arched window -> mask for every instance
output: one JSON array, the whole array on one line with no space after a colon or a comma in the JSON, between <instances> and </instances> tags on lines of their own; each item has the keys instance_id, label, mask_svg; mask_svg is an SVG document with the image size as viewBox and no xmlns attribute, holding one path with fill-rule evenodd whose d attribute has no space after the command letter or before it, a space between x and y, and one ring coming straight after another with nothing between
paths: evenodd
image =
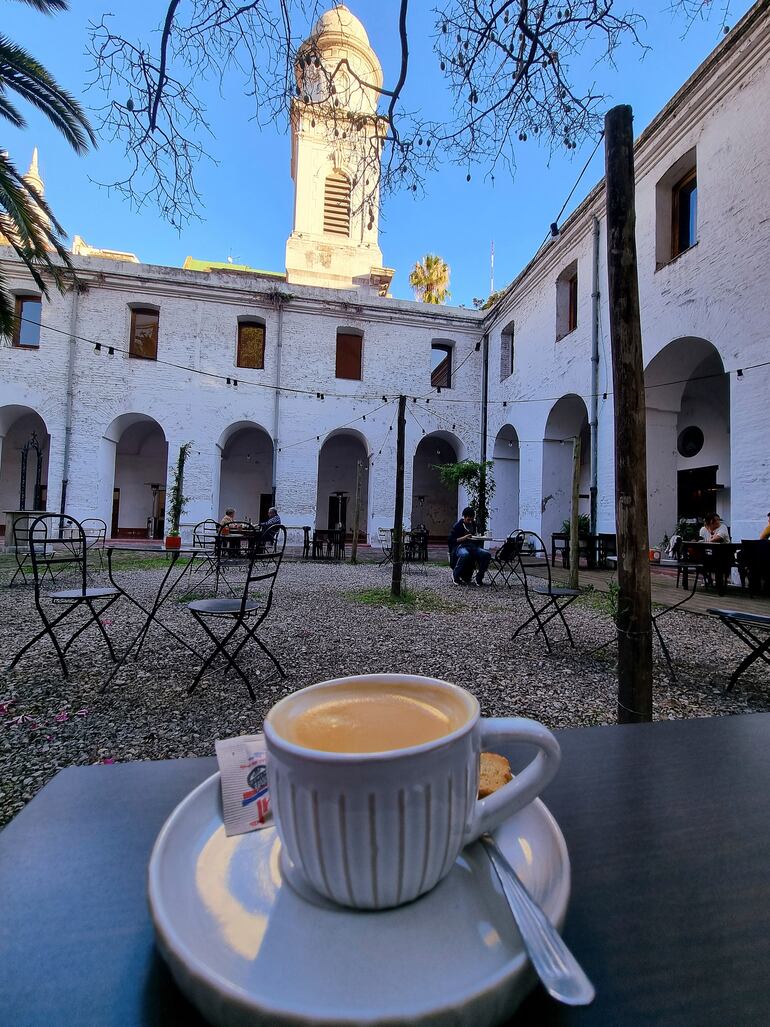
<instances>
[{"instance_id":1,"label":"arched window","mask_svg":"<svg viewBox=\"0 0 770 1027\"><path fill-rule=\"evenodd\" d=\"M325 179L324 200L324 233L346 237L350 236L350 180L343 174L335 171Z\"/></svg>"},{"instance_id":2,"label":"arched window","mask_svg":"<svg viewBox=\"0 0 770 1027\"><path fill-rule=\"evenodd\" d=\"M265 323L251 318L238 321L237 344L237 358L236 363L238 367L254 369L264 369L265 341Z\"/></svg>"}]
</instances>

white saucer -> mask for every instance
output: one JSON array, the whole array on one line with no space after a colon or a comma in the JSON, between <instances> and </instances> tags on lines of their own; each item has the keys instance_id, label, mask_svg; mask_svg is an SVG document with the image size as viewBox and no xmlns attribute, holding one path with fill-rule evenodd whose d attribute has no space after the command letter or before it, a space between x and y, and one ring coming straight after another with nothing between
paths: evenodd
<instances>
[{"instance_id":1,"label":"white saucer","mask_svg":"<svg viewBox=\"0 0 770 1027\"><path fill-rule=\"evenodd\" d=\"M252 1027L256 1025L410 1025L421 1024L478 1027L500 1023L509 1017L535 981L510 913L485 852L477 844L464 850L449 875L431 892L407 906L380 912L347 911L316 896L302 897L283 881L279 859L280 843L274 828L226 838L222 818L218 772L197 787L171 814L155 843L149 867L149 898L158 944L180 988L210 1022L220 1027ZM496 830L495 839L530 891L558 928L563 924L570 891L570 864L563 836L547 809L538 799Z\"/></svg>"}]
</instances>

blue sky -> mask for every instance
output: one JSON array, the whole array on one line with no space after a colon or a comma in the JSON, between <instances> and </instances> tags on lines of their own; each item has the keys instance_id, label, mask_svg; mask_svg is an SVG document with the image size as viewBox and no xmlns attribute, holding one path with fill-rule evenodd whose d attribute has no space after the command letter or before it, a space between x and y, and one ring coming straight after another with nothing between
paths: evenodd
<instances>
[{"instance_id":1,"label":"blue sky","mask_svg":"<svg viewBox=\"0 0 770 1027\"><path fill-rule=\"evenodd\" d=\"M283 271L285 241L291 230L293 190L289 164L290 144L285 124L261 129L254 123L240 77L233 75L225 82L223 98L213 83L200 83L215 137L209 144L218 165L201 165L197 178L203 198L202 221L193 223L179 235L152 209L133 211L127 201L93 184L121 176L121 146L102 139L99 149L83 158L76 157L43 117L25 107L28 129L20 131L3 124L3 144L24 171L34 145L38 145L47 198L69 235L79 234L91 245L135 252L143 262L180 266L187 255L210 260L232 260L267 270ZM547 151L528 141L519 148L515 177L499 167L493 184L483 168L475 169L468 184L465 167L445 166L428 178L424 195L400 194L387 198L381 225L380 243L385 264L396 269L392 290L396 297L411 297L407 279L412 264L427 252L438 252L451 266L451 303L471 305L473 297L488 294L490 243L494 239L496 289L510 281L536 251L595 145L590 141L569 154L559 152L550 159ZM685 21L671 17L668 0L619 0L617 7L635 6L647 19L642 38L652 47L645 54L627 44L617 54L615 69L605 64L589 69L589 77L613 103L630 103L634 109L636 133L640 132L720 40L722 3L716 4L710 20L694 22L685 33ZM105 5L94 0L74 0L71 11L47 19L23 4L3 3L3 33L27 47L86 106L98 106L102 97L87 89L90 60L85 53L88 22L100 17ZM410 111L422 107L425 96L435 97L438 75L431 42L433 21L430 4L414 2L408 24L412 57L405 99ZM349 7L363 21L384 68L386 86L395 80L399 56L396 0L350 0ZM116 0L108 6L123 34L150 39L164 4L151 0ZM603 174L603 151L600 146L567 210L574 208ZM750 6L749 0L730 0L729 24L735 24Z\"/></svg>"}]
</instances>

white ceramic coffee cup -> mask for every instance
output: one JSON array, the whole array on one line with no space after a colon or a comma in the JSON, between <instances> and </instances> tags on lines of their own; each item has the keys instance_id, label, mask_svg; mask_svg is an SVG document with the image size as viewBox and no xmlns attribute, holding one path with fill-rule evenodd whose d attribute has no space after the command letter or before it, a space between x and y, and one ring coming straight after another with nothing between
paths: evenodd
<instances>
[{"instance_id":1,"label":"white ceramic coffee cup","mask_svg":"<svg viewBox=\"0 0 770 1027\"><path fill-rule=\"evenodd\" d=\"M461 849L535 798L556 773L560 760L560 747L551 732L538 722L521 718L481 718L477 700L466 690L442 680L409 675L379 674L328 680L301 690L279 701L269 712L264 727L269 758L267 764L271 806L284 850L296 873L318 893L342 905L365 909L389 908L410 901L434 887L449 871ZM455 707L459 698L467 717L454 732L420 745L383 752L341 753L305 748L287 740L280 731L290 715L312 706L341 685L382 690L383 686L450 690ZM477 799L480 753L509 742L530 742L540 750L531 762L511 781L486 799Z\"/></svg>"}]
</instances>

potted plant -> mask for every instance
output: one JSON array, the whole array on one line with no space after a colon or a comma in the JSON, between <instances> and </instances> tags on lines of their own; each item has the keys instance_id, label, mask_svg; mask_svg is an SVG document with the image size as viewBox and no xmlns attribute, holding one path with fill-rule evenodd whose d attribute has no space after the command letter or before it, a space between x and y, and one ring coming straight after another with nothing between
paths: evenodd
<instances>
[{"instance_id":1,"label":"potted plant","mask_svg":"<svg viewBox=\"0 0 770 1027\"><path fill-rule=\"evenodd\" d=\"M590 520L588 515L584 514L578 514L578 533L579 537L588 536L590 532ZM571 521L567 519L563 521L561 528L561 533L569 536L571 532Z\"/></svg>"},{"instance_id":2,"label":"potted plant","mask_svg":"<svg viewBox=\"0 0 770 1027\"><path fill-rule=\"evenodd\" d=\"M470 460L465 460L460 462L432 465L437 471L444 486L455 489L459 484L464 487L468 496L469 504L475 509L480 532L486 530L490 502L495 492L496 486L492 472L493 462L487 461L482 463Z\"/></svg>"},{"instance_id":3,"label":"potted plant","mask_svg":"<svg viewBox=\"0 0 770 1027\"><path fill-rule=\"evenodd\" d=\"M166 549L177 549L181 547L181 538L179 528L181 516L189 500L183 493L184 475L184 467L192 445L189 441L180 447L177 463L169 495L168 510L168 518L169 528L165 540Z\"/></svg>"}]
</instances>

